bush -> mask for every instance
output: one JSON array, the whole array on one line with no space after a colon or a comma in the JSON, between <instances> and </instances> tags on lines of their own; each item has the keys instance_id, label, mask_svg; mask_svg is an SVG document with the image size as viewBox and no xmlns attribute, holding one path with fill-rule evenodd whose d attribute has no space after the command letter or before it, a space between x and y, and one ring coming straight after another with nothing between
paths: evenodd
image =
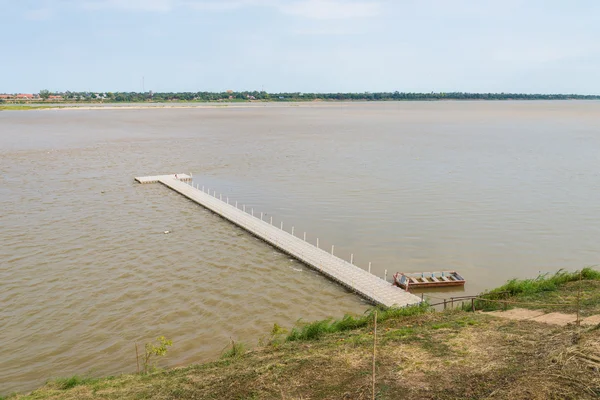
<instances>
[{"instance_id":1,"label":"bush","mask_svg":"<svg viewBox=\"0 0 600 400\"><path fill-rule=\"evenodd\" d=\"M286 340L291 341L317 340L325 334L346 331L368 326L373 321L375 310L378 314L377 322L382 322L391 318L397 318L417 315L422 314L430 310L429 304L424 303L400 308L374 308L368 311L362 317L355 317L348 315L339 320L328 319L305 324L292 329Z\"/></svg>"},{"instance_id":2,"label":"bush","mask_svg":"<svg viewBox=\"0 0 600 400\"><path fill-rule=\"evenodd\" d=\"M553 275L543 274L534 279L514 279L510 280L505 284L493 290L482 293L480 297L491 300L505 300L511 297L522 295L531 295L544 292L556 291L561 286L570 282L579 281L580 277L580 271L570 272L560 270ZM475 309L494 310L502 307L502 303L480 300L475 300ZM586 267L581 270L581 279L586 280L600 280L600 272L590 267ZM471 306L470 304L464 308L470 310Z\"/></svg>"},{"instance_id":3,"label":"bush","mask_svg":"<svg viewBox=\"0 0 600 400\"><path fill-rule=\"evenodd\" d=\"M494 295L505 294L509 296L513 296L521 294L532 294L547 291L554 291L560 286L573 281L578 281L580 278L580 271L570 273L563 270L560 270L550 277L546 274L541 275L534 279L527 279L523 280L513 279L509 281L504 285L484 294L486 297L493 298ZM600 280L600 272L588 267L581 270L581 277L585 280Z\"/></svg>"}]
</instances>

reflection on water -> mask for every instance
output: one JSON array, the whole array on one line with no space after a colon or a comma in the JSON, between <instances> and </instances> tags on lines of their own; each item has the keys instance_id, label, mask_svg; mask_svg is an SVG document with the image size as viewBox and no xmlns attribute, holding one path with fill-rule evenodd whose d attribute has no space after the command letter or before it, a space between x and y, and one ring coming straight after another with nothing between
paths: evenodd
<instances>
[{"instance_id":1,"label":"reflection on water","mask_svg":"<svg viewBox=\"0 0 600 400\"><path fill-rule=\"evenodd\" d=\"M600 165L600 102L408 102L404 103L334 104L243 108L0 112L0 225L3 229L0 250L0 344L0 393L32 389L50 377L83 374L101 375L135 371L134 345L164 334L175 342L166 362L174 366L214 359L231 338L252 344L276 323L290 327L300 318L307 320L363 312L367 306L361 299L204 209L160 185L135 185L133 176L178 172L194 172L195 181L280 221L328 249L334 243L336 254L366 268L370 260L375 274L456 268L468 281L464 291L436 291L433 296L472 294L501 284L510 277L528 277L561 268L574 269L598 262Z\"/></svg>"}]
</instances>

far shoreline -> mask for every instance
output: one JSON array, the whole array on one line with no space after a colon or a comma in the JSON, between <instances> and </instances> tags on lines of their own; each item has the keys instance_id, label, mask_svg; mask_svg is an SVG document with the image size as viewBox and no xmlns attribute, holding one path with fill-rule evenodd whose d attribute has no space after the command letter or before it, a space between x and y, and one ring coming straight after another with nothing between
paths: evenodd
<instances>
[{"instance_id":1,"label":"far shoreline","mask_svg":"<svg viewBox=\"0 0 600 400\"><path fill-rule=\"evenodd\" d=\"M378 101L362 100L324 100L302 101L232 101L210 102L134 102L60 103L0 103L0 111L80 110L133 110L156 109L201 109L234 108L281 107L322 106L341 104L366 104L399 103L448 102L457 102L461 103L474 102L478 103L491 102L531 103L536 102L599 102L595 99L424 99L422 100L382 100Z\"/></svg>"}]
</instances>

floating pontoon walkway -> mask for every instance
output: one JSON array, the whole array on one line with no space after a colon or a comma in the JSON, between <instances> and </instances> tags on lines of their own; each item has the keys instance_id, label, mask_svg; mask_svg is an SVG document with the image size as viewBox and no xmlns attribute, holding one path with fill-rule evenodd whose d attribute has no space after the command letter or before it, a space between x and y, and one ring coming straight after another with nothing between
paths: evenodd
<instances>
[{"instance_id":1,"label":"floating pontoon walkway","mask_svg":"<svg viewBox=\"0 0 600 400\"><path fill-rule=\"evenodd\" d=\"M135 180L141 183L159 182L195 202L219 215L325 275L335 281L355 292L371 302L388 307L395 306L400 307L419 303L421 299L364 270L321 249L304 240L273 225L259 218L253 216L234 206L211 195L184 182L192 179L190 175L178 174L176 180L175 175L166 175L150 177L136 177Z\"/></svg>"}]
</instances>

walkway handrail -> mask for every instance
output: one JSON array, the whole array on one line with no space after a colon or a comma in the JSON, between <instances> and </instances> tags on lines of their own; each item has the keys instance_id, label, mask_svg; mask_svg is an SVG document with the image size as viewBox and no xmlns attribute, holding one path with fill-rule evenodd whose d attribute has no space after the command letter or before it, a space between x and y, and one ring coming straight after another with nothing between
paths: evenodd
<instances>
[{"instance_id":1,"label":"walkway handrail","mask_svg":"<svg viewBox=\"0 0 600 400\"><path fill-rule=\"evenodd\" d=\"M254 210L248 213L231 204L228 197L223 201L223 196L219 195L213 190L206 193L203 188L193 186L177 179L172 175L136 178L140 182L152 182L157 181L226 219L293 257L360 295L373 303L385 306L403 306L421 303L421 298L405 291L378 277L360 268L353 263L353 254L350 262L342 259L333 254L313 245L301 238L290 233L265 221L261 218L254 216ZM242 205L242 209L247 208Z\"/></svg>"}]
</instances>

